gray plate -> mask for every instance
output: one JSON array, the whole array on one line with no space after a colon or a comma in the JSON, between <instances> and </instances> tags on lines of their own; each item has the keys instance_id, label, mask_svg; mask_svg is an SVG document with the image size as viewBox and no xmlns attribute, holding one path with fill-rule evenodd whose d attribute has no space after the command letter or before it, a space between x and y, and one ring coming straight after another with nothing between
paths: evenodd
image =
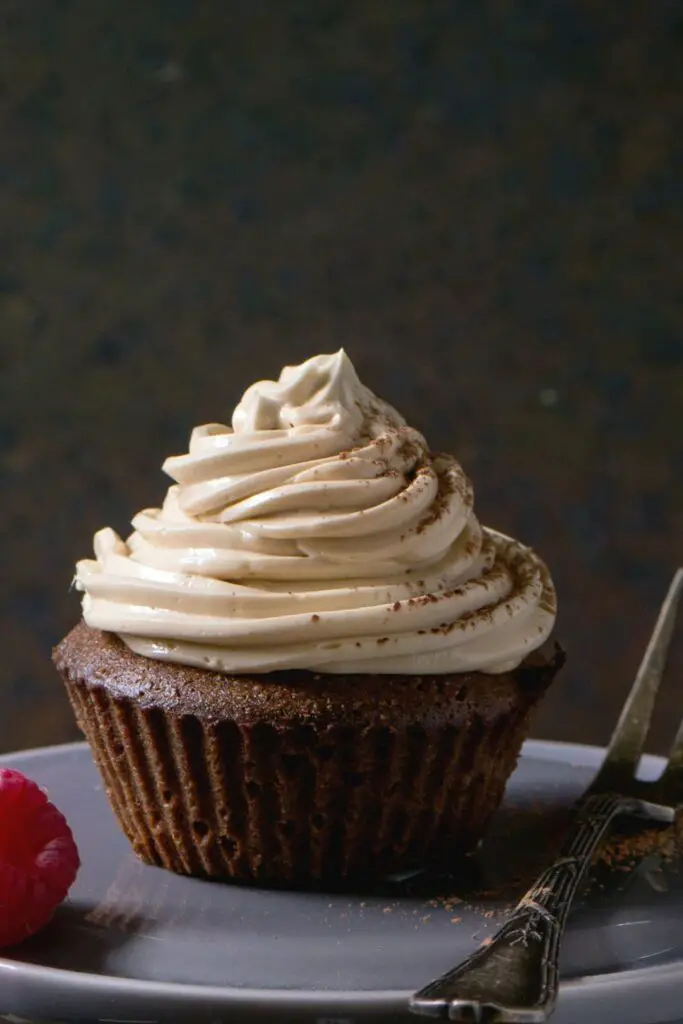
<instances>
[{"instance_id":1,"label":"gray plate","mask_svg":"<svg viewBox=\"0 0 683 1024\"><path fill-rule=\"evenodd\" d=\"M409 1019L406 1009L409 993L468 954L492 931L543 861L548 831L560 827L562 814L589 779L602 754L598 749L535 741L527 743L498 819L477 864L450 877L422 877L386 883L379 891L349 895L275 892L186 879L138 863L117 828L85 745L77 744L6 756L0 762L18 768L42 784L69 819L81 851L83 867L69 899L45 932L0 958L0 1011L26 1016L131 1021L211 1021L259 1019L335 1022ZM555 1024L596 1019L632 1024L669 1020L681 1015L683 1004L683 880L675 869L645 861L633 873L603 872L572 916L562 953L563 986ZM662 763L651 757L643 765L644 774L655 775Z\"/></svg>"}]
</instances>

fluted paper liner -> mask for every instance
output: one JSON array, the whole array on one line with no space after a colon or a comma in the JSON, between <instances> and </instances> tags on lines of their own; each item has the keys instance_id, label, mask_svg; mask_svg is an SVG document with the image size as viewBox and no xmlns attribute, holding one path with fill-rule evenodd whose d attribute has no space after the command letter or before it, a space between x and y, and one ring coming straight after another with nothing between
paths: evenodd
<instances>
[{"instance_id":1,"label":"fluted paper liner","mask_svg":"<svg viewBox=\"0 0 683 1024\"><path fill-rule=\"evenodd\" d=\"M191 715L176 716L163 709L139 707L134 700L111 695L104 685L94 686L64 678L79 723L90 744L113 809L134 850L145 861L179 873L265 884L295 886L375 877L410 869L441 855L468 851L476 844L500 801L523 740L529 707L497 717L491 725L482 718L469 721L463 729L455 726L393 728L375 725L361 731L349 726L326 726L321 732L312 725L238 725L230 720L208 725Z\"/></svg>"}]
</instances>

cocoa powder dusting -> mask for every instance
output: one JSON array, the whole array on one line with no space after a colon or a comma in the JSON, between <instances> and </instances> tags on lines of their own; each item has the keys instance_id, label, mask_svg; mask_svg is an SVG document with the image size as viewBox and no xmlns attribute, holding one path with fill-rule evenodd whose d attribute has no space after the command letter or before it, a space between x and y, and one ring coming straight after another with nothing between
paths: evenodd
<instances>
[{"instance_id":1,"label":"cocoa powder dusting","mask_svg":"<svg viewBox=\"0 0 683 1024\"><path fill-rule=\"evenodd\" d=\"M436 498L427 512L417 525L416 532L419 535L435 523L443 516L450 498L456 490L455 482L451 473L442 473L438 479L438 492Z\"/></svg>"}]
</instances>

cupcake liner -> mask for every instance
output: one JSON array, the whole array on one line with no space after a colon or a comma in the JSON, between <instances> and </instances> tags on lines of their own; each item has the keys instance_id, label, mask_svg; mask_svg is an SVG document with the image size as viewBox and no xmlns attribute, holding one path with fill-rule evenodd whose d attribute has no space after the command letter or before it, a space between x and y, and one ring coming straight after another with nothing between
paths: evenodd
<instances>
[{"instance_id":1,"label":"cupcake liner","mask_svg":"<svg viewBox=\"0 0 683 1024\"><path fill-rule=\"evenodd\" d=\"M119 824L142 860L182 874L275 886L319 886L379 877L423 866L429 861L470 851L478 842L500 801L525 735L529 714L541 693L529 689L514 706L480 715L470 712L462 724L355 725L308 722L270 723L203 720L192 714L175 714L166 708L142 706L138 699L112 692L105 683L83 682L63 668L64 681L79 724L88 740Z\"/></svg>"}]
</instances>

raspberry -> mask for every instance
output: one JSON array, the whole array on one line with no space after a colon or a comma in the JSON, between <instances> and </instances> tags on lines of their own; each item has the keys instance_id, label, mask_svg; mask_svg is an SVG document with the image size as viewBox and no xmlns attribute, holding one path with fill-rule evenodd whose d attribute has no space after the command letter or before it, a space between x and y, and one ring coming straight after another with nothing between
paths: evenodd
<instances>
[{"instance_id":1,"label":"raspberry","mask_svg":"<svg viewBox=\"0 0 683 1024\"><path fill-rule=\"evenodd\" d=\"M36 933L49 921L58 905L63 901L77 874L80 864L77 848L64 816L52 805L38 785L15 770L0 768L0 947L18 943Z\"/></svg>"}]
</instances>

